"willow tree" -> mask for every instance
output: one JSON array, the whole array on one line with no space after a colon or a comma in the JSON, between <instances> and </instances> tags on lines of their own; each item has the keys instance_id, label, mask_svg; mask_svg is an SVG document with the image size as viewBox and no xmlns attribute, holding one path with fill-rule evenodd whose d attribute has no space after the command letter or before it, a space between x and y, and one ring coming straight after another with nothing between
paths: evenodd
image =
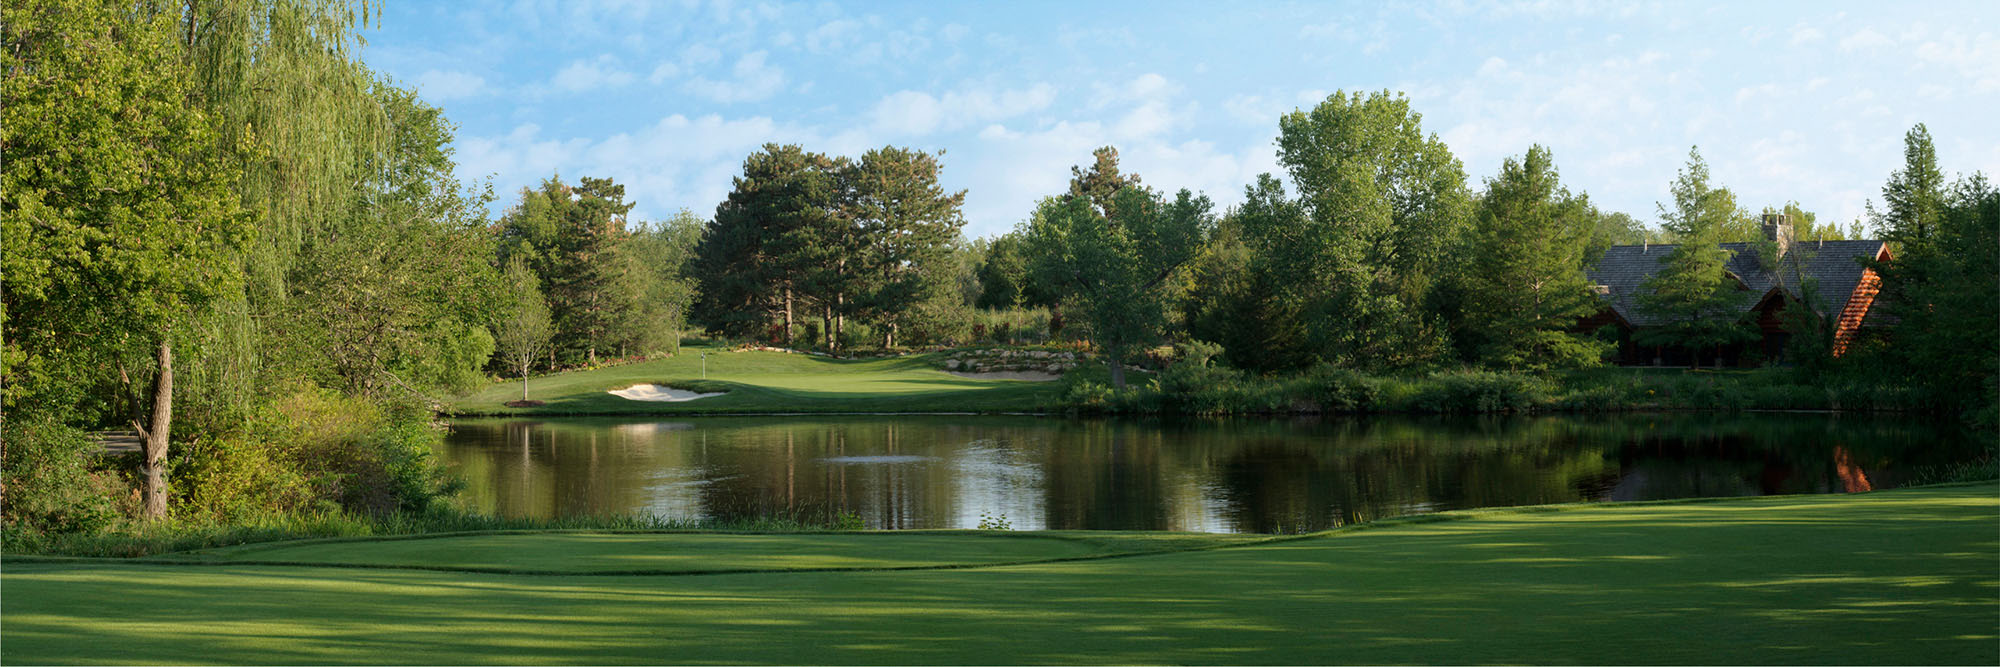
<instances>
[{"instance_id":1,"label":"willow tree","mask_svg":"<svg viewBox=\"0 0 2000 667\"><path fill-rule=\"evenodd\" d=\"M245 279L242 289L218 301L205 313L203 354L190 375L202 397L225 406L247 407L250 387L281 379L268 374L298 372L308 344L286 340L258 326L289 309L288 277L306 243L350 212L359 183L367 177L367 157L384 149L390 136L385 112L370 91L371 76L358 58L361 42L358 31L375 6L338 0L190 0L158 2L153 11L177 22L180 55L194 89L191 102L216 119L224 154L239 177L234 189L251 216L255 239L235 260Z\"/></svg>"}]
</instances>

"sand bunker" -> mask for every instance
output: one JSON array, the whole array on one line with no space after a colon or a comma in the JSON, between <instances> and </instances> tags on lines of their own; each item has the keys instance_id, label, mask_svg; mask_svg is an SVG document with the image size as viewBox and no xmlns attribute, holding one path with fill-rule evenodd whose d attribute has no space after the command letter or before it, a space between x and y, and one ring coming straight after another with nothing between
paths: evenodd
<instances>
[{"instance_id":1,"label":"sand bunker","mask_svg":"<svg viewBox=\"0 0 2000 667\"><path fill-rule=\"evenodd\" d=\"M975 379L991 379L1020 380L1042 382L1060 380L1060 375L1039 371L1004 371L972 372L944 371L949 374L960 377Z\"/></svg>"},{"instance_id":2,"label":"sand bunker","mask_svg":"<svg viewBox=\"0 0 2000 667\"><path fill-rule=\"evenodd\" d=\"M725 392L701 393L652 384L639 384L620 390L612 390L607 393L630 400L660 402L682 402L724 395Z\"/></svg>"}]
</instances>

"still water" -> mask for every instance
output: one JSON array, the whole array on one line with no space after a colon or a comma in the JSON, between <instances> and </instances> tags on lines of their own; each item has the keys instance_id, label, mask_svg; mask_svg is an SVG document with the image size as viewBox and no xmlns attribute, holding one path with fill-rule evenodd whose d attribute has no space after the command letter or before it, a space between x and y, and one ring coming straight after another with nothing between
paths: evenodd
<instances>
[{"instance_id":1,"label":"still water","mask_svg":"<svg viewBox=\"0 0 2000 667\"><path fill-rule=\"evenodd\" d=\"M684 519L856 513L874 528L962 528L978 526L983 516L1003 518L1014 528L1293 532L1401 515L1452 509L1585 501L1846 492L1895 487L1923 469L1970 458L1975 445L1955 432L1916 420L1791 414L1571 417L1174 421L1113 421L1020 417L830 417L485 419L456 421L440 455L469 483L464 497L475 510L511 517L646 513Z\"/></svg>"}]
</instances>

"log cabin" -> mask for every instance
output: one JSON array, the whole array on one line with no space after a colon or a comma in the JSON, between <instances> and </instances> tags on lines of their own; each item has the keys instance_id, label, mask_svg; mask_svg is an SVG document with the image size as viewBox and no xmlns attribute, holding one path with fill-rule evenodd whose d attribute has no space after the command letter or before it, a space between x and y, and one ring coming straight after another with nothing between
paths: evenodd
<instances>
[{"instance_id":1,"label":"log cabin","mask_svg":"<svg viewBox=\"0 0 2000 667\"><path fill-rule=\"evenodd\" d=\"M1881 279L1868 264L1892 259L1888 244L1879 240L1796 241L1790 238L1792 227L1782 214L1765 214L1762 229L1776 256L1768 259L1757 243L1725 243L1720 246L1731 254L1725 266L1734 288L1745 293L1738 312L1717 314L1745 319L1762 334L1758 340L1696 355L1687 350L1635 344L1633 333L1661 322L1640 308L1637 301L1645 282L1659 271L1675 244L1647 244L1610 247L1596 265L1586 271L1603 303L1603 309L1578 323L1582 331L1599 331L1612 326L1616 344L1614 362L1623 365L1690 366L1697 358L1721 365L1747 366L1782 362L1788 336L1781 316L1789 301L1803 298L1835 321L1833 352L1836 357L1846 352L1858 338L1890 323L1874 306Z\"/></svg>"}]
</instances>

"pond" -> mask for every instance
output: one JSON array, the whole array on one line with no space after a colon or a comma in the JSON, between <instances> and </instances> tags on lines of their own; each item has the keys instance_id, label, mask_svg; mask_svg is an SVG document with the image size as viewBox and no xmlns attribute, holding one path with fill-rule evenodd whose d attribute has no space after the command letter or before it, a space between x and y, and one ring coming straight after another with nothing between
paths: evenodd
<instances>
[{"instance_id":1,"label":"pond","mask_svg":"<svg viewBox=\"0 0 2000 667\"><path fill-rule=\"evenodd\" d=\"M1321 529L1380 518L1453 509L1572 502L1861 491L1894 487L1929 469L1972 458L1978 447L1956 431L1919 420L1811 414L1642 414L1576 417L1131 421L956 416L475 419L456 421L440 455L468 484L463 496L474 510L515 518L643 513L678 519L857 514L873 529L970 528L991 517L1018 529L1090 529L1273 533Z\"/></svg>"}]
</instances>

